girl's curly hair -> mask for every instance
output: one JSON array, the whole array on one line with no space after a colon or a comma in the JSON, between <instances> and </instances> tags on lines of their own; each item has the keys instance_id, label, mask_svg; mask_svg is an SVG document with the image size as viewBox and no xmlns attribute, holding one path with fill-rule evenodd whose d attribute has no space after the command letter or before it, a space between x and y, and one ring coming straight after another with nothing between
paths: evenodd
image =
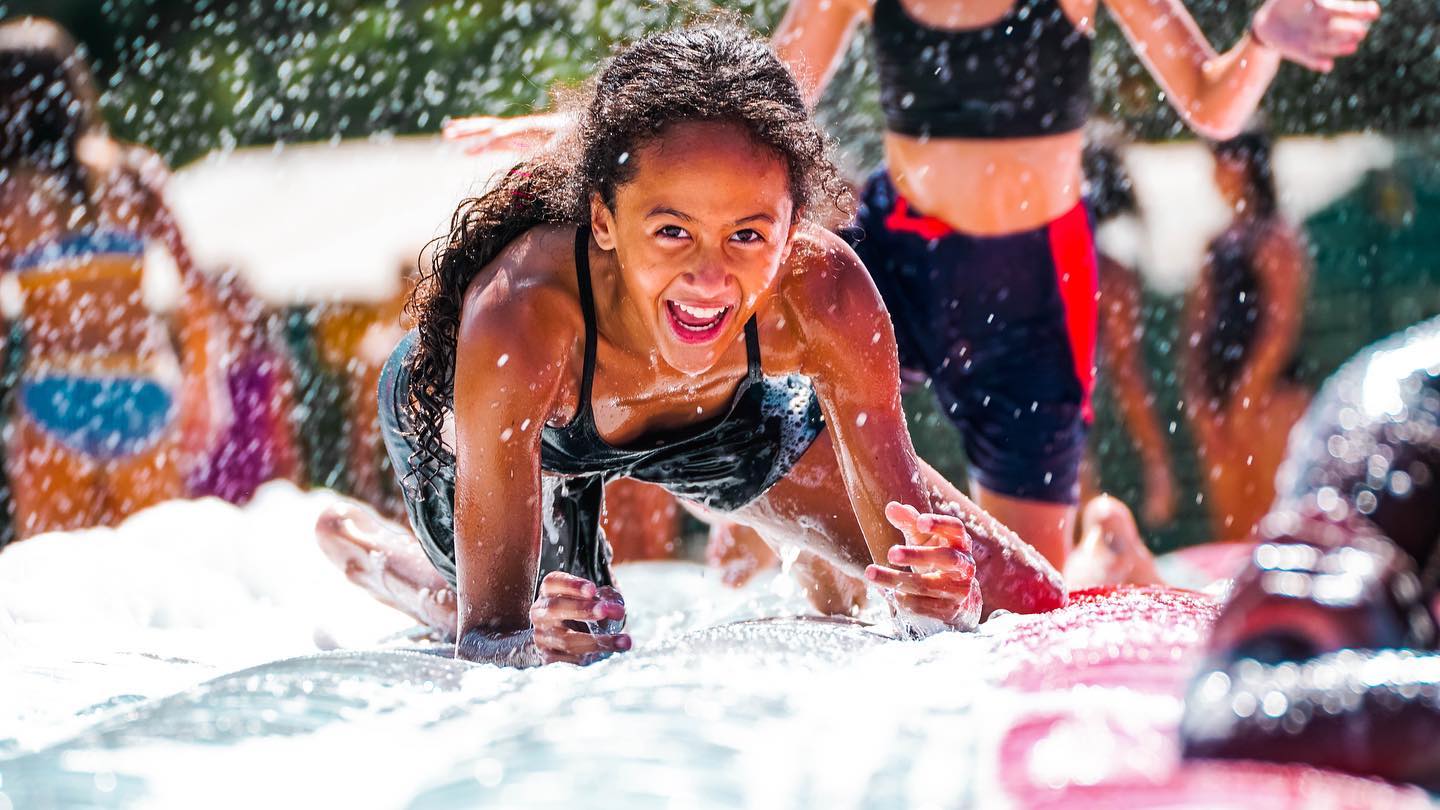
<instances>
[{"instance_id":1,"label":"girl's curly hair","mask_svg":"<svg viewBox=\"0 0 1440 810\"><path fill-rule=\"evenodd\" d=\"M824 218L849 212L852 194L831 159L831 143L810 118L797 82L763 39L729 24L709 24L651 35L616 53L577 101L577 125L560 144L517 166L481 196L464 201L455 213L448 236L439 238L429 269L424 271L408 306L417 323L417 340L408 361L411 383L407 405L418 451L416 468L428 481L438 466L453 464L455 456L442 437L442 424L452 405L455 359L464 293L475 276L511 242L536 226L549 223L588 223L590 198L593 193L613 207L616 188L632 179L638 167L629 157L678 122L707 121L736 124L785 159L797 217Z\"/></svg>"}]
</instances>

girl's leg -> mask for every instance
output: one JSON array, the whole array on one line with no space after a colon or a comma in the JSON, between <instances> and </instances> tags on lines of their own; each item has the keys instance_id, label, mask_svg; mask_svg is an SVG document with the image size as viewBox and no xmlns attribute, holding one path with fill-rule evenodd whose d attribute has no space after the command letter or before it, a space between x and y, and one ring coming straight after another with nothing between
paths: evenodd
<instances>
[{"instance_id":1,"label":"girl's leg","mask_svg":"<svg viewBox=\"0 0 1440 810\"><path fill-rule=\"evenodd\" d=\"M721 518L717 518L710 523L710 531L706 551L706 564L720 571L723 583L732 587L742 587L761 571L778 567L780 558L761 535L752 528Z\"/></svg>"},{"instance_id":2,"label":"girl's leg","mask_svg":"<svg viewBox=\"0 0 1440 810\"><path fill-rule=\"evenodd\" d=\"M613 550L614 562L672 559L675 555L676 543L679 532L679 505L674 496L658 486L628 479L620 479L606 483L601 527Z\"/></svg>"},{"instance_id":3,"label":"girl's leg","mask_svg":"<svg viewBox=\"0 0 1440 810\"><path fill-rule=\"evenodd\" d=\"M94 461L54 440L22 413L15 416L13 437L7 448L6 470L11 482L15 510L14 521L17 540L51 531L72 530L97 525L104 516L105 493L98 466Z\"/></svg>"},{"instance_id":4,"label":"girl's leg","mask_svg":"<svg viewBox=\"0 0 1440 810\"><path fill-rule=\"evenodd\" d=\"M323 552L340 568L351 581L365 589L378 600L410 616L433 630L445 640L454 640L457 621L456 592L436 570L413 535L400 525L384 520L359 502L347 499L328 508L316 522L317 539Z\"/></svg>"}]
</instances>

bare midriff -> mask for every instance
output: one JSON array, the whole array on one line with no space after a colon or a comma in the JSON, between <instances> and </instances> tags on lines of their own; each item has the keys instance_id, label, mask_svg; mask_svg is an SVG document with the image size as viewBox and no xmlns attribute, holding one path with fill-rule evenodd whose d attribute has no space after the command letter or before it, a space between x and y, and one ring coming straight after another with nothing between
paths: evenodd
<instances>
[{"instance_id":1,"label":"bare midriff","mask_svg":"<svg viewBox=\"0 0 1440 810\"><path fill-rule=\"evenodd\" d=\"M1062 216L1077 204L1081 192L1083 132L1077 131L1053 135L1007 139L920 138L888 132L884 135L888 170L898 190L915 210L942 220L958 231L977 236L995 236L1036 229Z\"/></svg>"}]
</instances>

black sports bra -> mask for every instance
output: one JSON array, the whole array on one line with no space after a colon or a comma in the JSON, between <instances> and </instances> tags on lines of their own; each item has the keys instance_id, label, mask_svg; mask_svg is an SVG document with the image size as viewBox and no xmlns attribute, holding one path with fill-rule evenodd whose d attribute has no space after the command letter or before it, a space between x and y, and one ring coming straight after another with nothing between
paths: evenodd
<instances>
[{"instance_id":1,"label":"black sports bra","mask_svg":"<svg viewBox=\"0 0 1440 810\"><path fill-rule=\"evenodd\" d=\"M1032 137L1075 131L1085 124L1091 108L1091 39L1069 21L1057 0L1016 0L1011 10L993 24L979 29L946 30L927 27L909 15L899 0L876 0L873 11L873 34L881 91L881 104L889 131L917 137L982 138Z\"/></svg>"}]
</instances>

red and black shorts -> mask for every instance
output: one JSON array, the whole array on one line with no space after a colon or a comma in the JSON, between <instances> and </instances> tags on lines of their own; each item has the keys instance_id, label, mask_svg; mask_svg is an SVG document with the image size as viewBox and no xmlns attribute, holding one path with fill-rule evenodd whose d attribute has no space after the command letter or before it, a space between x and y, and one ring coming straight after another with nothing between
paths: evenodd
<instances>
[{"instance_id":1,"label":"red and black shorts","mask_svg":"<svg viewBox=\"0 0 1440 810\"><path fill-rule=\"evenodd\" d=\"M928 377L946 413L962 434L973 480L991 491L1008 496L1059 503L1074 503L1078 498L1078 474L1090 422L1097 307L1096 261L1089 216L1082 204L1040 229L993 237L969 236L911 208L881 169L866 183L856 224L846 235L880 290L894 323L902 369Z\"/></svg>"}]
</instances>

